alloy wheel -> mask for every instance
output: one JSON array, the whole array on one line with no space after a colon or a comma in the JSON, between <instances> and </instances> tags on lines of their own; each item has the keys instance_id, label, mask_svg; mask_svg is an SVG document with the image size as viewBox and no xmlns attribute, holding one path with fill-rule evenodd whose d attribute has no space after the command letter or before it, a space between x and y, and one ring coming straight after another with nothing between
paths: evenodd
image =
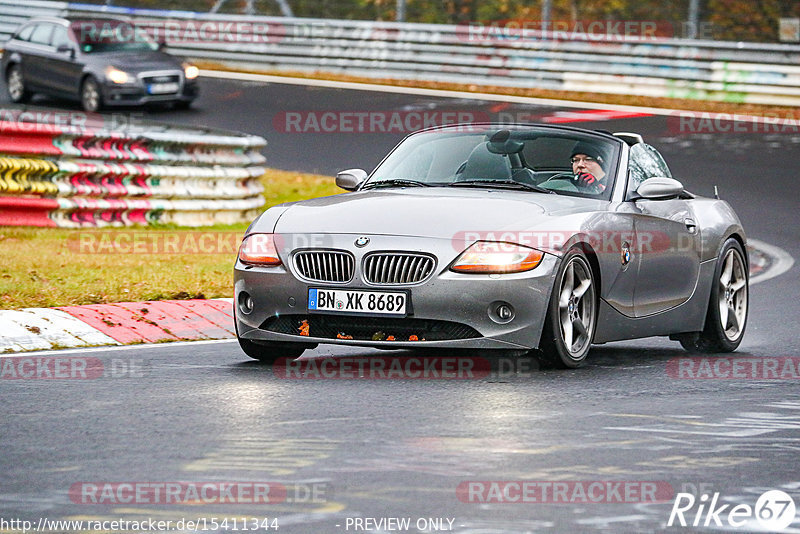
<instances>
[{"instance_id":1,"label":"alloy wheel","mask_svg":"<svg viewBox=\"0 0 800 534\"><path fill-rule=\"evenodd\" d=\"M571 259L564 272L559 297L559 316L563 343L569 353L578 356L590 341L590 334L593 330L595 298L593 280L590 267L581 256L576 256Z\"/></svg>"},{"instance_id":2,"label":"alloy wheel","mask_svg":"<svg viewBox=\"0 0 800 534\"><path fill-rule=\"evenodd\" d=\"M726 337L732 341L736 340L741 334L746 319L748 294L746 273L743 259L737 249L731 248L726 254L719 280L718 300L720 323Z\"/></svg>"},{"instance_id":3,"label":"alloy wheel","mask_svg":"<svg viewBox=\"0 0 800 534\"><path fill-rule=\"evenodd\" d=\"M7 84L9 95L14 102L18 102L23 99L25 92L24 82L20 68L16 66L11 68L7 82Z\"/></svg>"}]
</instances>

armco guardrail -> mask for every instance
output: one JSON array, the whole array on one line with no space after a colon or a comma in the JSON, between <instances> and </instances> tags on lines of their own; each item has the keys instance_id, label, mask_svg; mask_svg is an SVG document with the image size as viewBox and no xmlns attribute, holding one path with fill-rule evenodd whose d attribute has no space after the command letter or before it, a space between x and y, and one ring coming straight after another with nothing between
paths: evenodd
<instances>
[{"instance_id":1,"label":"armco guardrail","mask_svg":"<svg viewBox=\"0 0 800 534\"><path fill-rule=\"evenodd\" d=\"M374 78L409 79L471 84L740 102L800 106L800 46L650 38L622 35L568 34L568 38L529 31L522 33L488 33L465 26L225 15L125 8L68 3L65 12L88 15L100 12L127 15L164 37L172 52L189 58L254 69L293 72L327 72ZM13 0L0 0L0 15L9 8L19 11ZM64 10L64 3L52 2L54 12ZM37 10L48 2L38 0Z\"/></svg>"},{"instance_id":2,"label":"armco guardrail","mask_svg":"<svg viewBox=\"0 0 800 534\"><path fill-rule=\"evenodd\" d=\"M52 16L67 12L68 2L58 2L50 0L0 0L0 43L6 41L13 31L22 23L32 17L43 16Z\"/></svg>"},{"instance_id":3,"label":"armco guardrail","mask_svg":"<svg viewBox=\"0 0 800 534\"><path fill-rule=\"evenodd\" d=\"M171 223L189 227L252 221L264 203L259 177L264 174L264 157L257 151L267 144L263 138L204 129L180 128L154 123L118 124L114 117L18 108L0 110L0 225L20 225L74 227Z\"/></svg>"}]
</instances>

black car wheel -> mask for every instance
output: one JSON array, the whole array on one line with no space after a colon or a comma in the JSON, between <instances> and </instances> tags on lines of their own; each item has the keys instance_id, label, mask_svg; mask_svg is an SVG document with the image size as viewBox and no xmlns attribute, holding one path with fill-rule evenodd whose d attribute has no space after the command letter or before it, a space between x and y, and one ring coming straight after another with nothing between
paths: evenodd
<instances>
[{"instance_id":1,"label":"black car wheel","mask_svg":"<svg viewBox=\"0 0 800 534\"><path fill-rule=\"evenodd\" d=\"M103 104L101 91L98 82L92 77L87 77L84 81L81 87L81 101L83 109L88 112L96 112L102 109Z\"/></svg>"},{"instance_id":2,"label":"black car wheel","mask_svg":"<svg viewBox=\"0 0 800 534\"><path fill-rule=\"evenodd\" d=\"M20 66L15 64L10 67L7 72L6 81L7 90L11 101L15 103L25 103L31 96L25 86L21 68Z\"/></svg>"},{"instance_id":3,"label":"black car wheel","mask_svg":"<svg viewBox=\"0 0 800 534\"><path fill-rule=\"evenodd\" d=\"M726 241L718 257L714 277L706 318L704 330L698 334L683 335L679 338L682 345L686 350L710 353L734 351L740 344L744 333L748 314L749 292L749 273L742 248L738 241L732 238Z\"/></svg>"},{"instance_id":4,"label":"black car wheel","mask_svg":"<svg viewBox=\"0 0 800 534\"><path fill-rule=\"evenodd\" d=\"M572 248L565 254L557 274L546 317L541 340L542 358L545 363L562 368L576 368L582 366L591 347L596 325L597 305L595 277L587 257L577 248Z\"/></svg>"},{"instance_id":5,"label":"black car wheel","mask_svg":"<svg viewBox=\"0 0 800 534\"><path fill-rule=\"evenodd\" d=\"M294 359L300 356L307 348L301 345L273 343L267 342L260 343L237 337L240 346L245 353L250 357L265 363L273 363L280 358Z\"/></svg>"}]
</instances>

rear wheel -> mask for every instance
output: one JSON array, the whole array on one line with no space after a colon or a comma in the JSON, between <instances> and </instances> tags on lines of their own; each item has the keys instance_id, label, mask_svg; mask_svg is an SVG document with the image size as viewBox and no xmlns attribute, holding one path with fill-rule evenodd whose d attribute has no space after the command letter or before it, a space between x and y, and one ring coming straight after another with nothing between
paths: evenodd
<instances>
[{"instance_id":1,"label":"rear wheel","mask_svg":"<svg viewBox=\"0 0 800 534\"><path fill-rule=\"evenodd\" d=\"M293 344L286 344L266 342L256 342L238 337L238 341L243 351L250 357L265 363L273 363L280 358L285 358L291 360L296 359L306 350L305 346Z\"/></svg>"},{"instance_id":2,"label":"rear wheel","mask_svg":"<svg viewBox=\"0 0 800 534\"><path fill-rule=\"evenodd\" d=\"M597 305L595 277L587 257L577 248L573 248L566 253L558 272L550 301L541 339L542 358L544 362L561 368L576 368L583 365L591 347L596 325Z\"/></svg>"},{"instance_id":3,"label":"rear wheel","mask_svg":"<svg viewBox=\"0 0 800 534\"><path fill-rule=\"evenodd\" d=\"M748 314L749 296L749 279L748 268L742 248L738 241L732 238L725 242L717 261L704 330L700 333L684 335L679 338L682 345L686 350L710 353L721 352L731 352L738 348L744 333Z\"/></svg>"},{"instance_id":4,"label":"rear wheel","mask_svg":"<svg viewBox=\"0 0 800 534\"><path fill-rule=\"evenodd\" d=\"M84 110L88 112L96 112L102 109L103 104L101 91L98 82L91 76L85 79L81 87L81 103Z\"/></svg>"},{"instance_id":5,"label":"rear wheel","mask_svg":"<svg viewBox=\"0 0 800 534\"><path fill-rule=\"evenodd\" d=\"M21 67L15 64L10 67L7 72L6 81L7 90L11 101L15 103L23 103L29 100L31 93L26 89L22 72Z\"/></svg>"}]
</instances>

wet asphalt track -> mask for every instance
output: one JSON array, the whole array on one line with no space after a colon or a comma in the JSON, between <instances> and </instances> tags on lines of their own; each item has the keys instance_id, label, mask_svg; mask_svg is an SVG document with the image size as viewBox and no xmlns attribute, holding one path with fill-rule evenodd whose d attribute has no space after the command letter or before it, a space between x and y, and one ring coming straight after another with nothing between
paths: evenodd
<instances>
[{"instance_id":1,"label":"wet asphalt track","mask_svg":"<svg viewBox=\"0 0 800 534\"><path fill-rule=\"evenodd\" d=\"M800 441L800 383L796 380L689 380L672 378L667 372L669 360L686 355L675 341L648 339L595 347L586 368L577 371L527 370L498 373L472 380L302 380L281 378L276 370L248 360L233 342L181 344L92 351L108 367L138 365L134 376L80 381L38 380L0 381L0 518L144 519L277 517L281 532L315 533L354 532L353 518L412 518L449 518L455 533L698 531L702 528L665 528L673 500L660 504L620 503L470 503L460 500L456 488L467 481L653 481L677 491L703 487L726 503L753 504L765 489L784 489L800 505L800 475L797 464ZM205 79L201 98L190 112L145 113L163 120L233 129L266 136L268 164L280 168L330 174L347 167L372 168L401 134L287 134L275 123L284 111L387 111L417 109L539 115L553 114L554 108L520 106L498 107L496 103ZM638 131L664 154L675 176L696 193L710 195L715 184L740 215L749 236L780 247L792 254L800 250L797 199L799 133L677 135L663 116L576 124L587 127ZM286 502L258 505L116 503L99 505L75 504L67 491L77 482L270 481L291 488ZM737 355L754 357L799 356L797 266L783 275L753 286L748 331ZM307 354L311 357L375 355L372 350L322 347ZM317 489L316 503L302 499L309 486ZM70 107L62 102L40 100L38 106ZM739 531L760 530L755 522ZM800 519L791 526L800 533Z\"/></svg>"}]
</instances>

